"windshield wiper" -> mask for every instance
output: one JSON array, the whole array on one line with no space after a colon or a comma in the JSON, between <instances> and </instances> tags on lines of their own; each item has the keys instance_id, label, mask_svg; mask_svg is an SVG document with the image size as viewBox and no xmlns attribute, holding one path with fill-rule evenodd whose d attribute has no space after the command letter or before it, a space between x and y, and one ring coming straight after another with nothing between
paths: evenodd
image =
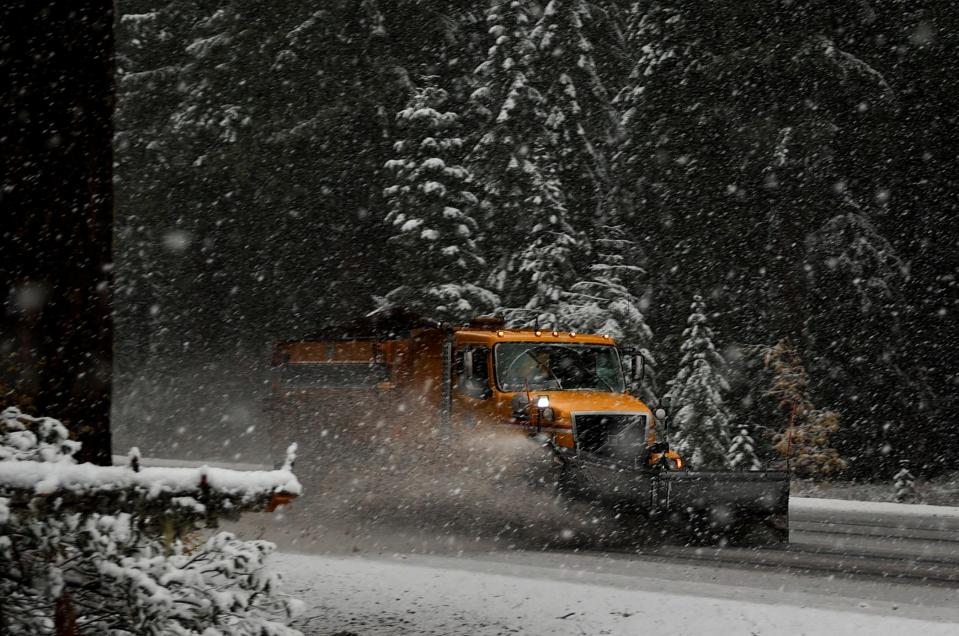
<instances>
[{"instance_id":1,"label":"windshield wiper","mask_svg":"<svg viewBox=\"0 0 959 636\"><path fill-rule=\"evenodd\" d=\"M606 385L609 390L609 392L615 393L617 392L611 384L607 380L597 373L596 377L600 380Z\"/></svg>"}]
</instances>

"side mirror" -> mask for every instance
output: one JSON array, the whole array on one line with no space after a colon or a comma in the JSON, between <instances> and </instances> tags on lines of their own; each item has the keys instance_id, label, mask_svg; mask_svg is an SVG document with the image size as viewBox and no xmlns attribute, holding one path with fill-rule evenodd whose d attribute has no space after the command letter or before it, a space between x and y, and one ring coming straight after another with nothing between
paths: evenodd
<instances>
[{"instance_id":1,"label":"side mirror","mask_svg":"<svg viewBox=\"0 0 959 636\"><path fill-rule=\"evenodd\" d=\"M633 347L626 347L620 349L621 358L623 362L624 371L624 375L627 375L628 379L634 383L642 380L645 374L645 359L639 351ZM627 370L627 361L629 361Z\"/></svg>"},{"instance_id":2,"label":"side mirror","mask_svg":"<svg viewBox=\"0 0 959 636\"><path fill-rule=\"evenodd\" d=\"M473 361L473 352L470 348L463 352L463 378L468 381L473 379Z\"/></svg>"},{"instance_id":3,"label":"side mirror","mask_svg":"<svg viewBox=\"0 0 959 636\"><path fill-rule=\"evenodd\" d=\"M527 420L530 418L529 405L529 400L525 394L526 393L517 393L511 401L511 413L514 418L518 420Z\"/></svg>"},{"instance_id":4,"label":"side mirror","mask_svg":"<svg viewBox=\"0 0 959 636\"><path fill-rule=\"evenodd\" d=\"M667 411L662 408L657 408L654 413L656 420L662 421L666 419L667 415Z\"/></svg>"}]
</instances>

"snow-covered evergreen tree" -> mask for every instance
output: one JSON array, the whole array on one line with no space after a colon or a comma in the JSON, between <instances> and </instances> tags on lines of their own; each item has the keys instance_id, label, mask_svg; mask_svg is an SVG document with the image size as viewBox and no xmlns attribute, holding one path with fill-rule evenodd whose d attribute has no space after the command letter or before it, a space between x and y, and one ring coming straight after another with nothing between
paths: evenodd
<instances>
[{"instance_id":1,"label":"snow-covered evergreen tree","mask_svg":"<svg viewBox=\"0 0 959 636\"><path fill-rule=\"evenodd\" d=\"M602 198L609 186L609 171L607 153L610 138L618 137L619 118L594 58L595 46L590 38L589 27L595 25L594 15L600 11L596 4L584 0L549 0L530 37L538 49L536 79L544 88L543 95L547 114L546 125L552 135L560 168L560 175L570 193L575 195L572 202L577 218L593 211L594 204Z\"/></svg>"},{"instance_id":2,"label":"snow-covered evergreen tree","mask_svg":"<svg viewBox=\"0 0 959 636\"><path fill-rule=\"evenodd\" d=\"M851 398L842 410L844 424L839 442L856 449L856 453L872 457L880 471L888 476L898 468L891 457L880 450L890 442L901 450L908 444L929 449L925 441L907 433L906 428L922 390L910 366L910 353L903 345L903 324L907 316L903 295L908 279L908 268L889 241L879 233L868 211L847 197L842 210L807 238L807 261L810 266L810 294L814 299L809 342L805 349L816 394L836 405Z\"/></svg>"},{"instance_id":3,"label":"snow-covered evergreen tree","mask_svg":"<svg viewBox=\"0 0 959 636\"><path fill-rule=\"evenodd\" d=\"M172 260L182 259L182 254L172 255L165 240L169 235L182 239L188 234L176 228L170 210L182 208L184 174L176 166L193 160L183 155L189 141L172 133L171 119L179 106L179 85L188 74L191 57L184 49L192 27L204 14L197 3L169 0L149 7L126 1L117 7L117 97L114 121L114 146L117 150L114 184L117 208L127 212L116 216L116 295L124 300L116 306L117 328L121 335L132 334L140 345L127 354L116 356L117 374L134 373L149 365L156 353L172 347L170 322L175 312L161 311L166 300L178 292L170 272Z\"/></svg>"},{"instance_id":4,"label":"snow-covered evergreen tree","mask_svg":"<svg viewBox=\"0 0 959 636\"><path fill-rule=\"evenodd\" d=\"M484 272L485 261L479 255L476 240L479 228L474 217L478 201L472 190L472 178L468 170L460 164L463 142L457 131L456 113L441 110L447 98L445 91L434 86L416 90L407 107L397 114L397 127L402 138L394 144L395 157L385 165L392 175L392 184L385 189L384 197L389 208L384 220L390 227L390 243L395 247L401 284L386 295L383 302L404 307L439 320L461 321L493 309L499 304L496 296L477 284Z\"/></svg>"},{"instance_id":5,"label":"snow-covered evergreen tree","mask_svg":"<svg viewBox=\"0 0 959 636\"><path fill-rule=\"evenodd\" d=\"M695 111L697 106L694 100L675 100L676 88L691 85L690 78L698 68L699 39L690 35L687 19L678 8L658 3L631 3L625 22L624 37L629 58L634 62L626 81L612 101L620 114L620 142L615 148L611 162L614 188L613 202L624 218L628 218L652 199L663 197L664 206L675 194L669 183L674 179L684 180L690 161L672 162L669 158L680 158L693 147L689 139L696 129Z\"/></svg>"},{"instance_id":6,"label":"snow-covered evergreen tree","mask_svg":"<svg viewBox=\"0 0 959 636\"><path fill-rule=\"evenodd\" d=\"M645 319L643 308L646 303L633 292L644 270L633 263L638 256L635 246L621 226L600 226L597 230L597 238L592 241L593 254L586 278L570 286L560 309L559 323L562 327L584 332L609 334L619 345L638 348L645 359L646 375L639 389L639 396L650 404L656 402L655 360L652 354L653 334Z\"/></svg>"},{"instance_id":7,"label":"snow-covered evergreen tree","mask_svg":"<svg viewBox=\"0 0 959 636\"><path fill-rule=\"evenodd\" d=\"M673 398L672 442L675 449L684 456L693 468L727 466L727 452L730 446L730 414L724 403L724 395L729 389L724 373L725 361L712 343L713 333L708 324L705 302L698 294L693 300L687 328L683 332L680 367L675 377L669 384L669 393Z\"/></svg>"},{"instance_id":8,"label":"snow-covered evergreen tree","mask_svg":"<svg viewBox=\"0 0 959 636\"><path fill-rule=\"evenodd\" d=\"M531 215L533 226L517 261L516 270L509 285L513 290L509 297L518 298L529 298L521 308L504 306L502 310L509 324L517 326L539 326L557 328L561 326L560 312L568 289L576 275L573 266L573 259L580 241L567 219L566 201L557 180L539 170L531 174L533 190L527 200L527 210Z\"/></svg>"},{"instance_id":9,"label":"snow-covered evergreen tree","mask_svg":"<svg viewBox=\"0 0 959 636\"><path fill-rule=\"evenodd\" d=\"M489 32L492 42L487 58L476 70L477 88L471 96L471 114L478 122L481 132L470 154L469 164L482 188L483 224L490 236L487 246L490 285L499 293L504 307L517 316L521 308L541 306L544 298L551 302L557 291L547 278L563 278L557 272L547 273L551 266L540 267L535 261L540 257L530 251L535 241L538 254L543 255L544 245L555 245L546 250L548 261L555 262L553 255L568 249L565 235L569 234L566 197L557 174L555 159L549 142L543 96L534 83L536 48L530 36L535 6L528 0L503 0L495 3L488 14ZM527 276L521 278L517 274L522 265ZM535 234L534 228L550 230Z\"/></svg>"},{"instance_id":10,"label":"snow-covered evergreen tree","mask_svg":"<svg viewBox=\"0 0 959 636\"><path fill-rule=\"evenodd\" d=\"M534 150L544 141L546 116L543 96L534 84L536 48L530 36L533 17L533 3L526 0L502 0L495 3L488 14L489 32L493 42L486 60L474 71L479 85L471 96L472 114L480 120L483 131L471 152L471 166L479 178L490 218L500 221L516 221L524 209L533 178L539 171L534 158Z\"/></svg>"},{"instance_id":11,"label":"snow-covered evergreen tree","mask_svg":"<svg viewBox=\"0 0 959 636\"><path fill-rule=\"evenodd\" d=\"M791 343L784 340L767 349L764 356L765 367L772 373L773 381L767 394L775 399L787 420L782 433L777 434L773 440L775 449L785 460L790 471L798 476L812 478L823 478L832 476L845 468L846 464L837 451L829 445L829 437L839 430L839 415L834 411L815 408L809 396L809 379L799 354Z\"/></svg>"},{"instance_id":12,"label":"snow-covered evergreen tree","mask_svg":"<svg viewBox=\"0 0 959 636\"><path fill-rule=\"evenodd\" d=\"M727 466L732 469L755 470L760 470L762 465L757 456L755 450L755 443L746 426L741 426L735 437L733 438L727 453Z\"/></svg>"}]
</instances>

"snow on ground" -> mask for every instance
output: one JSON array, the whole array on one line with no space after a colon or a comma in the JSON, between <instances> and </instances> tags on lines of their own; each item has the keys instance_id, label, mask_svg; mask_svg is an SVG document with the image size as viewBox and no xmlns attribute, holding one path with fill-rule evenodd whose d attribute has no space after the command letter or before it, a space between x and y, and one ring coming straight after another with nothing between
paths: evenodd
<instances>
[{"instance_id":1,"label":"snow on ground","mask_svg":"<svg viewBox=\"0 0 959 636\"><path fill-rule=\"evenodd\" d=\"M933 590L936 601L928 604L928 589L916 586L882 587L883 593L868 600L833 593L831 579L785 579L778 589L770 579L761 587L746 579L736 584L715 568L686 567L683 577L669 572L659 577L654 564L586 556L522 552L493 554L487 558L458 558L421 555L385 556L327 556L279 553L273 562L284 574L287 589L306 603L307 611L298 624L308 636L343 632L366 636L414 634L459 635L527 634L571 635L665 633L749 635L840 634L951 636L959 633L959 613L954 608L955 590ZM875 583L863 583L864 593Z\"/></svg>"},{"instance_id":2,"label":"snow on ground","mask_svg":"<svg viewBox=\"0 0 959 636\"><path fill-rule=\"evenodd\" d=\"M959 522L959 507L918 504L909 504L886 502L856 501L852 500L801 497L791 496L790 501L790 514L801 512L809 514L814 514L821 518L825 519L833 515L844 515L852 513L873 516L877 518L888 517L904 517L921 518L932 523L954 521Z\"/></svg>"},{"instance_id":3,"label":"snow on ground","mask_svg":"<svg viewBox=\"0 0 959 636\"><path fill-rule=\"evenodd\" d=\"M892 500L895 491L892 481L870 482L828 481L816 483L808 480L794 479L791 485L792 496L816 498L871 501L880 502ZM959 471L953 471L930 480L919 479L916 483L915 488L918 500L925 504L944 506L959 506Z\"/></svg>"}]
</instances>

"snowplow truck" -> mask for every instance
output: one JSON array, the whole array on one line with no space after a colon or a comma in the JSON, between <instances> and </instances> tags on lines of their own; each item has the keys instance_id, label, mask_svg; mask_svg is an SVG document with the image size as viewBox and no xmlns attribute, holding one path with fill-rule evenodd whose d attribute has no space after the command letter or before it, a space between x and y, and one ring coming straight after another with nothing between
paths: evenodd
<instances>
[{"instance_id":1,"label":"snowplow truck","mask_svg":"<svg viewBox=\"0 0 959 636\"><path fill-rule=\"evenodd\" d=\"M310 462L310 440L333 437L341 444L370 443L476 435L480 433L515 436L547 453L557 489L566 495L619 512L637 513L643 518L677 523L701 536L725 537L746 544L788 542L788 474L777 471L691 471L668 443L668 411L660 406L654 409L629 393L645 372L640 353L618 347L611 336L544 329L508 329L499 318L479 318L464 326L441 324L395 312L334 327L308 338L278 342L273 350L271 439L275 461L280 461L290 441L299 443L301 462Z\"/></svg>"}]
</instances>

